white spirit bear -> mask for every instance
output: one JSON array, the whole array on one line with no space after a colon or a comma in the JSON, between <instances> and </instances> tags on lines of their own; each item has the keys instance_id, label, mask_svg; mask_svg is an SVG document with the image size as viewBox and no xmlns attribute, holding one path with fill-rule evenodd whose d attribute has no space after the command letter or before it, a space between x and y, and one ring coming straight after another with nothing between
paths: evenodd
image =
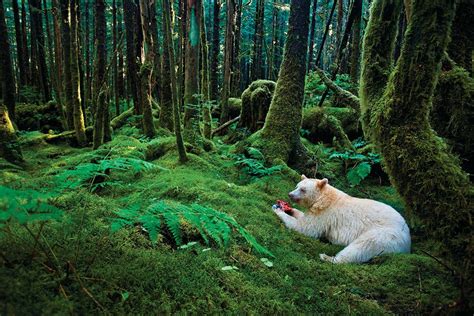
<instances>
[{"instance_id":1,"label":"white spirit bear","mask_svg":"<svg viewBox=\"0 0 474 316\"><path fill-rule=\"evenodd\" d=\"M333 257L320 253L320 259L334 263L360 263L365 262L378 255L392 253L410 253L411 240L408 226L402 216L390 206L377 201L352 197L328 184L328 179L310 179L302 175L302 180L297 186L295 190L289 193L291 200L309 209L306 213L293 208L289 215L277 205L272 208L288 228L315 238L325 237L332 243L347 246Z\"/></svg>"}]
</instances>

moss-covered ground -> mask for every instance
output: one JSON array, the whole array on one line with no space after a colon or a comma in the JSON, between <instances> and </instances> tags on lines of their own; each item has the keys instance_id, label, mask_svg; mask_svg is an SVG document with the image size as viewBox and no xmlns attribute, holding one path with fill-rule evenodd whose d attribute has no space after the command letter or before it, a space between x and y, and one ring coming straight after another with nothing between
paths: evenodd
<instances>
[{"instance_id":1,"label":"moss-covered ground","mask_svg":"<svg viewBox=\"0 0 474 316\"><path fill-rule=\"evenodd\" d=\"M288 169L253 181L243 176L228 153L231 148L216 141L216 149L210 153L189 154L190 160L186 165L179 165L172 136L160 136L150 148L148 141L123 135L98 150L118 149L113 154L153 157L151 162L164 168L138 174L114 171L113 178L123 182L92 193L86 188L63 191L50 202L66 212L61 221L47 221L39 235L41 224L28 224L31 235L23 225L11 224L0 235L0 314L124 314L218 313L241 314L358 314L362 315L430 313L453 302L459 295L452 276L442 265L423 253L424 246L414 238L413 253L378 257L366 264L333 265L319 260L319 253L336 254L342 247L312 239L286 229L270 209L276 199L285 199L298 180L298 174ZM263 264L260 256L239 236L234 237L228 247L206 246L198 234L188 234L186 241L199 241L196 245L184 249L178 248L164 232L155 246L138 227L111 232L110 223L118 209L136 204L144 207L157 200L172 200L186 204L197 203L231 215L274 255L272 268ZM46 192L54 190L58 184L54 174L91 160L91 149L77 149L64 145L51 145L31 140L35 134L26 134L30 144L23 148L27 165L26 170L8 168L0 170L1 184L16 189L32 189ZM403 212L403 208L394 190L367 179L358 187L349 187L335 164L327 164L319 171L329 177L332 183L354 195L382 200ZM221 270L234 265L237 269ZM146 149L154 148L155 152L150 154ZM39 236L37 244L33 236Z\"/></svg>"}]
</instances>

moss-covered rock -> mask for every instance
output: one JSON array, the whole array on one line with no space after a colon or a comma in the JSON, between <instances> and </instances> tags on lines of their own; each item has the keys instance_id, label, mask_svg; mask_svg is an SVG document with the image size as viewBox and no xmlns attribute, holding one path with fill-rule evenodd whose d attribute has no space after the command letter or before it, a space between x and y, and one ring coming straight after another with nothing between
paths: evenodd
<instances>
[{"instance_id":1,"label":"moss-covered rock","mask_svg":"<svg viewBox=\"0 0 474 316\"><path fill-rule=\"evenodd\" d=\"M231 118L235 118L236 117L240 114L242 106L242 99L238 98L229 98L228 101L228 107L229 115Z\"/></svg>"},{"instance_id":2,"label":"moss-covered rock","mask_svg":"<svg viewBox=\"0 0 474 316\"><path fill-rule=\"evenodd\" d=\"M63 130L61 116L56 103L52 101L45 104L27 104L21 103L16 105L16 120L15 122L19 130L24 130L31 131L38 130L44 132L48 132L48 130L52 130L59 131Z\"/></svg>"},{"instance_id":3,"label":"moss-covered rock","mask_svg":"<svg viewBox=\"0 0 474 316\"><path fill-rule=\"evenodd\" d=\"M242 109L240 113L239 127L248 129L251 132L255 132L263 127L275 89L276 83L268 80L258 80L251 83L249 87L242 93Z\"/></svg>"}]
</instances>

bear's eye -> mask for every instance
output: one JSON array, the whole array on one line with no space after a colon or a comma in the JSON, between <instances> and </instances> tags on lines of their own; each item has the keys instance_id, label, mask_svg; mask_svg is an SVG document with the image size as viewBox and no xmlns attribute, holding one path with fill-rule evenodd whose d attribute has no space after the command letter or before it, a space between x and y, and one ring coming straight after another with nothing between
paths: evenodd
<instances>
[{"instance_id":1,"label":"bear's eye","mask_svg":"<svg viewBox=\"0 0 474 316\"><path fill-rule=\"evenodd\" d=\"M304 192L305 194L306 190L302 188L303 189L300 189L303 194Z\"/></svg>"}]
</instances>

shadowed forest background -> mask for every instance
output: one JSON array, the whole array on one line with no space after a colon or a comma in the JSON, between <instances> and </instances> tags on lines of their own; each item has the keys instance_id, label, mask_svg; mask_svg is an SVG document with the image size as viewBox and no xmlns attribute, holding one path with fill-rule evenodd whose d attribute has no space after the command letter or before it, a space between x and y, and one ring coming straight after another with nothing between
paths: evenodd
<instances>
[{"instance_id":1,"label":"shadowed forest background","mask_svg":"<svg viewBox=\"0 0 474 316\"><path fill-rule=\"evenodd\" d=\"M474 132L474 4L468 0L97 0L0 0L0 314L169 314L173 313L330 314L440 314L473 311L473 290ZM404 216L411 228L412 254L380 255L365 264L330 264L319 260L319 252L333 255L343 248L287 230L270 209L277 199L285 199L303 173L312 178L325 178L334 186L354 196L373 199L389 204Z\"/></svg>"}]
</instances>

